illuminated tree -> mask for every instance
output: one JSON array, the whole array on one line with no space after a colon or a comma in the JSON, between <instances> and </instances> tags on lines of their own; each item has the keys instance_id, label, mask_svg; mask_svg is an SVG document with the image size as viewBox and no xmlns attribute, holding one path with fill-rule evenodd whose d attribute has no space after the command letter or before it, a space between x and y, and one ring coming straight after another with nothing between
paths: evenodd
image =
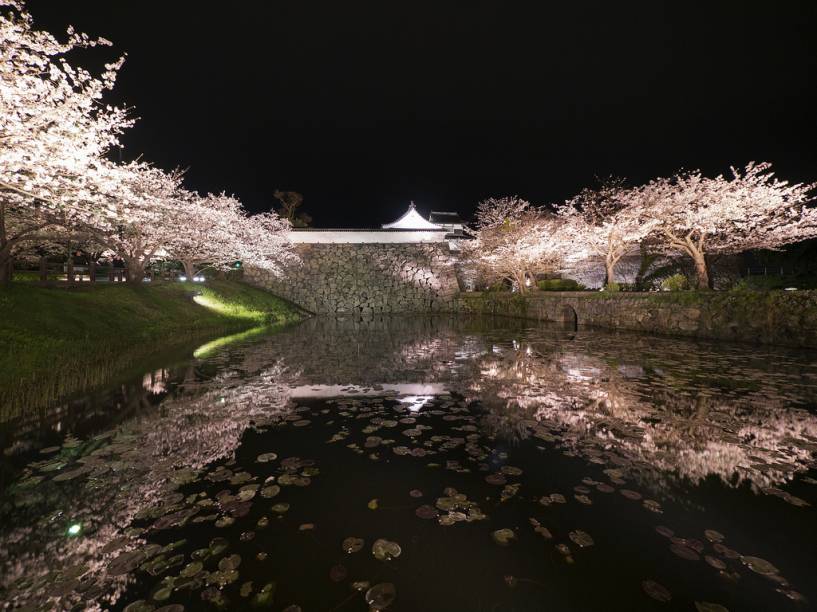
<instances>
[{"instance_id":1,"label":"illuminated tree","mask_svg":"<svg viewBox=\"0 0 817 612\"><path fill-rule=\"evenodd\" d=\"M101 75L94 76L86 70L69 64L64 56L75 49L111 44L103 39L92 39L69 28L67 42L61 43L49 33L33 29L32 19L21 3L3 2L0 6L0 162L0 279L6 279L9 259L20 243L35 240L44 230L56 224L77 219L82 220L97 203L89 196L93 191L93 170L111 146L115 145L122 130L131 124L124 111L101 103L102 94L112 87L122 59L107 65Z\"/></svg>"},{"instance_id":2,"label":"illuminated tree","mask_svg":"<svg viewBox=\"0 0 817 612\"><path fill-rule=\"evenodd\" d=\"M615 282L615 266L625 256L638 250L640 244L652 231L657 222L649 218L645 218L641 193L638 189L632 189L625 186L623 179L611 178L604 181L596 188L585 188L559 208L559 213L566 221L565 230L572 233L576 242L584 246L589 256L604 258L606 274L606 285Z\"/></svg>"},{"instance_id":3,"label":"illuminated tree","mask_svg":"<svg viewBox=\"0 0 817 612\"><path fill-rule=\"evenodd\" d=\"M526 200L514 197L490 198L479 203L476 215L475 239L462 247L467 257L473 260L484 276L490 279L509 279L521 293L525 292L534 267L544 263L541 248L541 229L543 214Z\"/></svg>"},{"instance_id":4,"label":"illuminated tree","mask_svg":"<svg viewBox=\"0 0 817 612\"><path fill-rule=\"evenodd\" d=\"M227 269L239 258L238 235L238 225L243 214L240 202L233 197L225 194L200 196L191 192L179 198L174 207L173 215L177 220L175 224L177 231L168 237L163 247L169 257L178 260L182 265L186 276L191 279L201 271L202 266L207 266L217 269Z\"/></svg>"},{"instance_id":5,"label":"illuminated tree","mask_svg":"<svg viewBox=\"0 0 817 612\"><path fill-rule=\"evenodd\" d=\"M181 186L181 172L168 173L140 162L134 162L126 165L109 164L96 174L98 188L94 196L105 202L105 206L76 226L78 230L87 232L108 249L126 263L129 283L142 283L148 263L161 256L162 248L184 228L175 224L179 221L177 207L185 204L184 192Z\"/></svg>"},{"instance_id":6,"label":"illuminated tree","mask_svg":"<svg viewBox=\"0 0 817 612\"><path fill-rule=\"evenodd\" d=\"M750 162L744 170L732 168L730 177L706 178L698 171L678 174L670 178L656 179L638 190L647 217L655 225L653 233L670 249L689 256L694 261L698 289L708 289L709 275L706 256L711 253L736 253L756 249L774 250L788 244L805 240L817 236L817 209L808 206L815 184L793 184L777 179L770 170L772 164Z\"/></svg>"},{"instance_id":7,"label":"illuminated tree","mask_svg":"<svg viewBox=\"0 0 817 612\"><path fill-rule=\"evenodd\" d=\"M493 279L509 279L521 293L525 293L529 284L533 282L536 271L557 270L567 261L587 257L587 247L581 242L587 235L575 230L568 216L554 214L546 210L532 207L528 201L515 197L489 198L479 204L476 217L475 240L468 242L463 248L464 253L476 264L483 276Z\"/></svg>"},{"instance_id":8,"label":"illuminated tree","mask_svg":"<svg viewBox=\"0 0 817 612\"><path fill-rule=\"evenodd\" d=\"M174 225L177 229L162 244L169 257L181 261L188 278L192 278L200 271L202 264L217 270L226 270L239 261L245 262L255 267L280 272L280 264L292 257L290 245L287 234L291 226L288 221L279 217L276 213L248 216L237 199L223 194L202 196L188 192L176 202L174 216L179 219Z\"/></svg>"}]
</instances>

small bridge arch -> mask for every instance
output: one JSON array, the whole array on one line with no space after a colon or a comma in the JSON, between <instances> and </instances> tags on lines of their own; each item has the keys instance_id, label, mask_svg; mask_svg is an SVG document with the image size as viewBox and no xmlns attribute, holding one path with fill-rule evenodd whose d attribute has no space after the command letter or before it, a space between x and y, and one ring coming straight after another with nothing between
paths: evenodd
<instances>
[{"instance_id":1,"label":"small bridge arch","mask_svg":"<svg viewBox=\"0 0 817 612\"><path fill-rule=\"evenodd\" d=\"M578 316L574 307L568 304L563 304L558 307L557 316L557 321L563 324L565 328L574 331L576 331L578 327Z\"/></svg>"}]
</instances>

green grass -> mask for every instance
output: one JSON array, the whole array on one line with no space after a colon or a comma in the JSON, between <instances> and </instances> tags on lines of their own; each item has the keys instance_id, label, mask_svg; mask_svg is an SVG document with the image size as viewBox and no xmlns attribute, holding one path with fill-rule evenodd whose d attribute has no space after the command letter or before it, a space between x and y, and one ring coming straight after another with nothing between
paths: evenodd
<instances>
[{"instance_id":1,"label":"green grass","mask_svg":"<svg viewBox=\"0 0 817 612\"><path fill-rule=\"evenodd\" d=\"M204 284L170 282L139 286L122 284L66 287L42 287L25 283L14 283L0 290L0 423L25 409L47 403L60 396L99 384L117 372L148 356L184 343L264 325L284 324L298 320L300 316L294 307L270 294L241 283L214 280Z\"/></svg>"}]
</instances>

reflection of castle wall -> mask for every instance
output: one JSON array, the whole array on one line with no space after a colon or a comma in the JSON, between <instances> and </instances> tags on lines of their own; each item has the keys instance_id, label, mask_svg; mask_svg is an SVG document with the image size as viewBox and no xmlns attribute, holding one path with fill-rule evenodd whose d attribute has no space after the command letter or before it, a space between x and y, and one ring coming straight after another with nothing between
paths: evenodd
<instances>
[{"instance_id":1,"label":"reflection of castle wall","mask_svg":"<svg viewBox=\"0 0 817 612\"><path fill-rule=\"evenodd\" d=\"M446 242L426 244L300 244L295 247L302 261L293 265L279 278L262 270L247 269L244 276L248 281L278 294L315 313L346 313L363 314L397 312L431 312L445 309L447 300L459 290L453 256Z\"/></svg>"},{"instance_id":2,"label":"reflection of castle wall","mask_svg":"<svg viewBox=\"0 0 817 612\"><path fill-rule=\"evenodd\" d=\"M476 313L519 317L543 321L563 321L566 306L576 311L578 325L691 337L810 347L817 347L817 291L753 293L749 292L715 292L703 293L669 292L607 294L584 292L536 292L524 296L496 293L460 293L453 302L455 311L462 313Z\"/></svg>"},{"instance_id":3,"label":"reflection of castle wall","mask_svg":"<svg viewBox=\"0 0 817 612\"><path fill-rule=\"evenodd\" d=\"M401 317L377 316L364 319L349 317L315 317L269 338L267 352L298 368L297 383L344 384L368 385L413 382L434 382L448 379L452 375L457 358L486 350L485 340L465 332L469 323L441 317L432 318L423 316Z\"/></svg>"}]
</instances>

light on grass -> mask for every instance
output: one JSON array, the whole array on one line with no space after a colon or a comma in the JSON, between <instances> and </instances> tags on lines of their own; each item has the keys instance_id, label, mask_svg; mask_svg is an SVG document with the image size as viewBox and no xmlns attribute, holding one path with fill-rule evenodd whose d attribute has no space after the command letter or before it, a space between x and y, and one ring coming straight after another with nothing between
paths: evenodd
<instances>
[{"instance_id":1,"label":"light on grass","mask_svg":"<svg viewBox=\"0 0 817 612\"><path fill-rule=\"evenodd\" d=\"M178 279L181 282L185 282L187 281L187 277L185 276L179 276Z\"/></svg>"},{"instance_id":2,"label":"light on grass","mask_svg":"<svg viewBox=\"0 0 817 612\"><path fill-rule=\"evenodd\" d=\"M81 524L77 523L76 523L69 526L67 532L68 536L78 536L81 531Z\"/></svg>"}]
</instances>

